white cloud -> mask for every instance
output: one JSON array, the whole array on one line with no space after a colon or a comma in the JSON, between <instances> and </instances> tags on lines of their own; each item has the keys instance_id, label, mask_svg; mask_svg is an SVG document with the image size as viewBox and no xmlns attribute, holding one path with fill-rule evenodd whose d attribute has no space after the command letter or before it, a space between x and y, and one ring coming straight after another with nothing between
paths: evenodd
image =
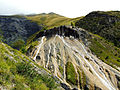
<instances>
[{"instance_id":1,"label":"white cloud","mask_svg":"<svg viewBox=\"0 0 120 90\"><path fill-rule=\"evenodd\" d=\"M0 0L0 14L14 14L23 13L27 14L34 13L44 13L53 12L69 17L76 17L88 14L89 12L99 10L103 11L114 10L120 10L119 3L120 1L118 0Z\"/></svg>"}]
</instances>

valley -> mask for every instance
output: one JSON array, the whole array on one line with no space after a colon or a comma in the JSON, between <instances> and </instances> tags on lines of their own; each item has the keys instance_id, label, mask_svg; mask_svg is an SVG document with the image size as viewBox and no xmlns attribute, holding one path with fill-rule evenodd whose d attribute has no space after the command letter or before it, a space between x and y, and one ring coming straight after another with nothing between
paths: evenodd
<instances>
[{"instance_id":1,"label":"valley","mask_svg":"<svg viewBox=\"0 0 120 90\"><path fill-rule=\"evenodd\" d=\"M3 90L120 90L120 54L119 41L120 37L119 36L120 16L119 11L110 11L108 12L96 11L92 12L85 16L74 18L68 18L58 14L52 13L47 13L49 14L43 13L41 14L17 16L18 15L8 16L0 16L0 89Z\"/></svg>"}]
</instances>

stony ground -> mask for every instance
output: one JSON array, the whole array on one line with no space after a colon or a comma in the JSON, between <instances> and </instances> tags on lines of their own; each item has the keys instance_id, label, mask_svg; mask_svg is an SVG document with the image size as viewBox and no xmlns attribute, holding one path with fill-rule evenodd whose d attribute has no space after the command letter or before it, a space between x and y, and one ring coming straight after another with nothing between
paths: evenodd
<instances>
[{"instance_id":1,"label":"stony ground","mask_svg":"<svg viewBox=\"0 0 120 90\"><path fill-rule=\"evenodd\" d=\"M47 69L63 83L64 83L70 87L71 88L75 88L82 89L86 87L83 87L83 83L84 84L89 88L93 89L96 87L100 88L103 90L118 90L118 84L117 86L118 81L116 77L116 76L120 77L120 72L119 72L103 62L96 57L97 56L92 55L89 49L90 48L85 47L85 46L82 42L82 41L72 38L74 37L68 38L70 37L64 37L56 35L57 36L50 37L52 38L41 37L39 41L40 44L33 49L30 54L30 57L34 59L40 66L42 66ZM70 72L73 74L69 74L69 69L73 69L71 67L67 68L68 63L69 61L74 68L74 72ZM76 83L73 83L74 79ZM85 77L85 81L84 78L84 76ZM84 75L85 73L85 76Z\"/></svg>"}]
</instances>

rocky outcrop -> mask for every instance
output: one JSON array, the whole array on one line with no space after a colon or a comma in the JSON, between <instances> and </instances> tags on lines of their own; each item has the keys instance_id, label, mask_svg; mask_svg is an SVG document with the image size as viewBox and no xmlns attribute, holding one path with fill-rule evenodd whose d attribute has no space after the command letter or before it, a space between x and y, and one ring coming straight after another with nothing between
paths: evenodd
<instances>
[{"instance_id":1,"label":"rocky outcrop","mask_svg":"<svg viewBox=\"0 0 120 90\"><path fill-rule=\"evenodd\" d=\"M61 83L61 86L66 90L70 90L70 87L63 83Z\"/></svg>"},{"instance_id":2,"label":"rocky outcrop","mask_svg":"<svg viewBox=\"0 0 120 90\"><path fill-rule=\"evenodd\" d=\"M116 75L115 74L117 81L117 86L120 90L120 76Z\"/></svg>"},{"instance_id":3,"label":"rocky outcrop","mask_svg":"<svg viewBox=\"0 0 120 90\"><path fill-rule=\"evenodd\" d=\"M56 27L49 30L45 30L41 32L38 34L37 35L35 39L34 40L40 37L45 36L48 38L52 37L53 36L58 35L66 37L72 37L77 39L81 39L82 41L86 41L87 38L91 38L91 36L88 32L81 28L76 28L69 26L59 26L61 27Z\"/></svg>"},{"instance_id":4,"label":"rocky outcrop","mask_svg":"<svg viewBox=\"0 0 120 90\"><path fill-rule=\"evenodd\" d=\"M17 39L21 39L26 41L28 37L35 33L36 32L40 30L41 30L42 27L37 25L36 23L32 22L31 21L26 19L27 18L22 17L10 16L0 16L0 35L1 33L4 37L5 41L7 44L11 44L11 42L13 42L17 40Z\"/></svg>"}]
</instances>

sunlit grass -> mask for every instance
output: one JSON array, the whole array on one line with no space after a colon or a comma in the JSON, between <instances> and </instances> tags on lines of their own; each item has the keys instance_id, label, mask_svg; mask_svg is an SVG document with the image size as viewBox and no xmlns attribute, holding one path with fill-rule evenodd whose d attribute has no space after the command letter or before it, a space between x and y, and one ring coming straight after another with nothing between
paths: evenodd
<instances>
[{"instance_id":1,"label":"sunlit grass","mask_svg":"<svg viewBox=\"0 0 120 90\"><path fill-rule=\"evenodd\" d=\"M38 14L40 15L30 16L26 16L26 18L35 22L39 24L39 25L44 24L46 26L47 26L48 29L62 25L69 25L72 23L70 22L75 22L77 20L81 19L82 17L73 18L69 18L56 14Z\"/></svg>"}]
</instances>

